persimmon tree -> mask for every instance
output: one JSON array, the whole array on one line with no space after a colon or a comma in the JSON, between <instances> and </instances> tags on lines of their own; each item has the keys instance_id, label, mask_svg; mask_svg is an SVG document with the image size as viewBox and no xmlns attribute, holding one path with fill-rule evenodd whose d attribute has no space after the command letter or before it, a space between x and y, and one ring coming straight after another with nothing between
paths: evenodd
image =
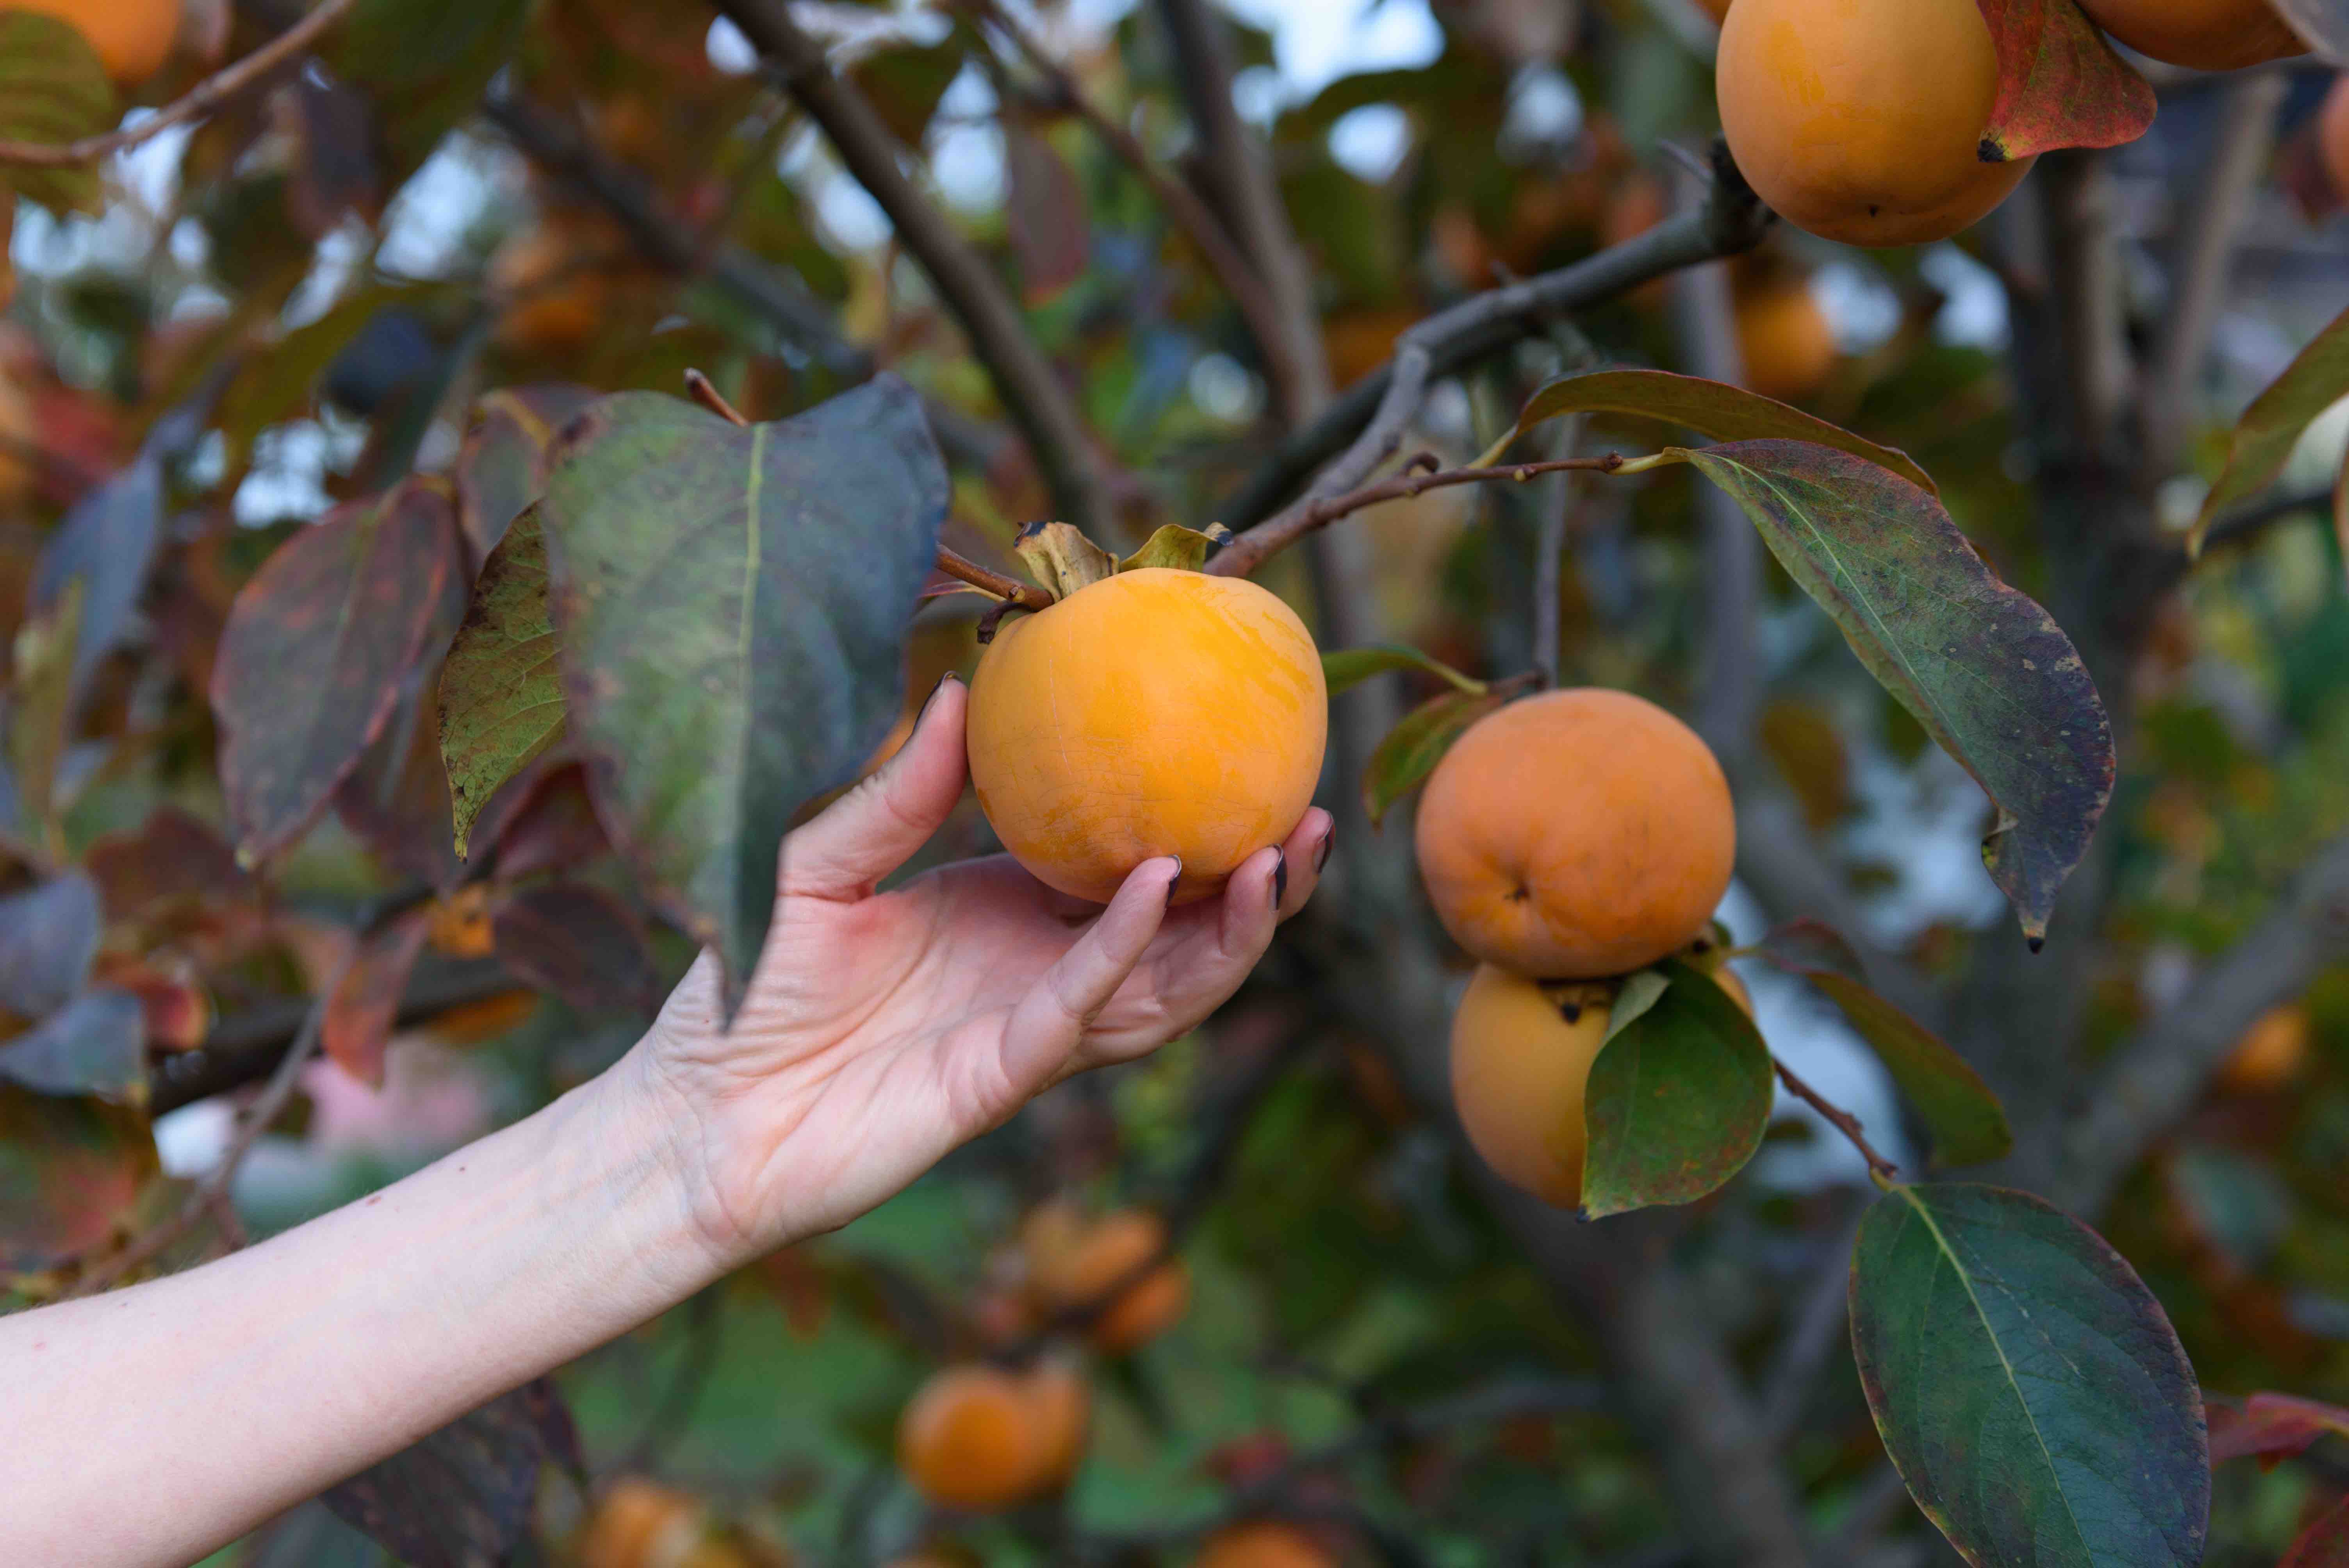
<instances>
[{"instance_id":1,"label":"persimmon tree","mask_svg":"<svg viewBox=\"0 0 2349 1568\"><path fill-rule=\"evenodd\" d=\"M1157 1060L1065 1084L859 1227L779 1255L561 1377L516 1390L235 1548L237 1563L347 1550L416 1563L1339 1562L2045 1563L2342 1562L2349 1166L2349 800L2340 792L2349 482L2302 487L2311 427L2349 391L2349 315L2308 332L2247 387L2219 341L2281 230L2338 293L2341 114L2316 108L2349 32L2314 5L1968 0L1434 7L1440 55L1243 115L1268 40L1202 0L1154 0L1097 36L1012 0L823 9L775 0L249 0L187 11L171 48L107 6L0 5L0 177L18 233L0 363L0 599L12 617L0 797L0 1289L15 1306L105 1290L246 1243L252 1152L312 1117L320 1088L437 1047L534 1104L605 1063L704 946L738 999L767 929L787 830L892 751L941 673L974 669L971 802L927 853L1009 852L1071 896L1115 886L1134 847L1185 856L1184 895L1206 892L1318 797L1339 819L1323 891L1223 1015ZM767 1438L696 1440L717 1374L769 1371ZM211 1159L164 1175L154 1128L202 1102L234 1108ZM1794 1058L1832 1028L1889 1090L1861 1107ZM1890 317L1864 354L1838 356L1822 282ZM2003 313L1998 354L1936 327L1958 288ZM1381 170L1340 161L1348 123L1402 129ZM947 201L947 165L978 147L995 175L978 200ZM1927 857L1971 836L1982 871L1953 880ZM1796 1181L1771 1140L1825 1144Z\"/></svg>"}]
</instances>

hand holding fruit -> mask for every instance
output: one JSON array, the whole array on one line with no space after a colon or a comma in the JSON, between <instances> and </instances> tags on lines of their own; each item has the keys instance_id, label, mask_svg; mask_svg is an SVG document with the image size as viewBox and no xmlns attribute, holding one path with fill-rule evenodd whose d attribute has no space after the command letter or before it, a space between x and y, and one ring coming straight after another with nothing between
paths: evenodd
<instances>
[{"instance_id":1,"label":"hand holding fruit","mask_svg":"<svg viewBox=\"0 0 2349 1568\"><path fill-rule=\"evenodd\" d=\"M771 929L745 1001L729 1030L722 1024L715 962L706 954L671 997L647 1041L622 1065L697 1194L696 1226L720 1258L738 1261L794 1238L838 1226L894 1193L954 1146L1009 1118L1030 1096L1074 1071L1137 1057L1195 1026L1236 989L1268 945L1277 923L1310 896L1332 825L1326 812L1306 810L1285 835L1241 857L1218 896L1169 911L1169 894L1181 868L1170 855L1143 860L1127 871L1103 910L1052 891L1008 857L948 864L885 893L875 887L928 839L963 791L968 692L952 678L940 685L910 740L889 763L788 838Z\"/></svg>"}]
</instances>

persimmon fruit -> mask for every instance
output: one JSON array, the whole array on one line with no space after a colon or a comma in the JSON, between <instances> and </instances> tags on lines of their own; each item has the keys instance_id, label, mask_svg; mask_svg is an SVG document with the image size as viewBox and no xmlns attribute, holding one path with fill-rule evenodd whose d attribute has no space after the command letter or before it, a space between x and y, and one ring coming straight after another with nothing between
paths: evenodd
<instances>
[{"instance_id":1,"label":"persimmon fruit","mask_svg":"<svg viewBox=\"0 0 2349 1568\"><path fill-rule=\"evenodd\" d=\"M1716 64L1716 93L1724 132L1740 170L1764 201L1792 223L1824 237L1860 246L1889 246L1939 241L1969 226L2003 201L2026 173L2030 160L1987 164L1979 157L1998 81L1992 38L1974 0L1739 0L1724 20Z\"/></svg>"},{"instance_id":2,"label":"persimmon fruit","mask_svg":"<svg viewBox=\"0 0 2349 1568\"><path fill-rule=\"evenodd\" d=\"M9 7L50 15L70 24L88 40L112 79L124 86L142 82L159 71L172 52L181 23L181 0L10 0Z\"/></svg>"},{"instance_id":3,"label":"persimmon fruit","mask_svg":"<svg viewBox=\"0 0 2349 1568\"><path fill-rule=\"evenodd\" d=\"M2137 52L2166 63L2209 71L2232 70L2305 53L2308 46L2264 0L2081 0L2081 9L2116 40Z\"/></svg>"},{"instance_id":4,"label":"persimmon fruit","mask_svg":"<svg viewBox=\"0 0 2349 1568\"><path fill-rule=\"evenodd\" d=\"M1580 1207L1586 1140L1584 1108L1588 1074L1606 1038L1616 987L1609 982L1538 983L1489 964L1478 966L1454 1016L1449 1065L1455 1107L1472 1145L1493 1170L1512 1184L1557 1207ZM1752 999L1736 974L1721 966L1711 976L1750 1017Z\"/></svg>"},{"instance_id":5,"label":"persimmon fruit","mask_svg":"<svg viewBox=\"0 0 2349 1568\"><path fill-rule=\"evenodd\" d=\"M1047 1207L1024 1229L1031 1289L1040 1313L1047 1318L1092 1305L1116 1290L1121 1281L1133 1279L1089 1325L1088 1336L1098 1350L1123 1355L1158 1336L1181 1317L1189 1302L1189 1272L1179 1259L1168 1258L1135 1277L1137 1272L1166 1251L1166 1229L1157 1215L1143 1210L1120 1211L1088 1225Z\"/></svg>"},{"instance_id":6,"label":"persimmon fruit","mask_svg":"<svg viewBox=\"0 0 2349 1568\"><path fill-rule=\"evenodd\" d=\"M1736 824L1728 783L1706 743L1672 715L1636 696L1599 687L1555 691L1511 704L1475 724L1459 738L1429 779L1416 819L1416 855L1431 901L1454 940L1477 959L1544 979L1588 979L1625 974L1680 950L1705 927L1728 886L1734 855Z\"/></svg>"},{"instance_id":7,"label":"persimmon fruit","mask_svg":"<svg viewBox=\"0 0 2349 1568\"><path fill-rule=\"evenodd\" d=\"M1226 1527L1210 1537L1204 1545L1195 1568L1335 1568L1337 1558L1315 1539L1295 1526L1278 1521L1252 1521Z\"/></svg>"},{"instance_id":8,"label":"persimmon fruit","mask_svg":"<svg viewBox=\"0 0 2349 1568\"><path fill-rule=\"evenodd\" d=\"M937 1505L980 1512L1001 1509L1051 1491L1066 1482L1080 1459L1090 1412L1090 1392L1078 1372L1064 1364L1046 1360L1022 1372L978 1363L944 1368L922 1386L901 1417L897 1436L899 1466L917 1490Z\"/></svg>"},{"instance_id":9,"label":"persimmon fruit","mask_svg":"<svg viewBox=\"0 0 2349 1568\"><path fill-rule=\"evenodd\" d=\"M1007 850L1039 880L1069 895L1105 903L1136 866L1159 855L1181 858L1177 904L1213 895L1247 856L1283 841L1309 807L1321 768L1327 731L1327 691L1316 645L1300 619L1273 593L1247 581L1158 566L1123 572L1086 585L1039 613L1007 620L981 657L972 681L967 727L970 775L984 812Z\"/></svg>"},{"instance_id":10,"label":"persimmon fruit","mask_svg":"<svg viewBox=\"0 0 2349 1568\"><path fill-rule=\"evenodd\" d=\"M2301 1074L2308 1054L2312 1021L2304 1006L2297 1002L2280 1005L2257 1017L2235 1044L2220 1069L2217 1082L2223 1090L2238 1094L2264 1094L2284 1088Z\"/></svg>"},{"instance_id":11,"label":"persimmon fruit","mask_svg":"<svg viewBox=\"0 0 2349 1568\"><path fill-rule=\"evenodd\" d=\"M36 407L31 396L4 372L0 372L0 509L21 504L31 497L39 476L37 463L33 455L40 447Z\"/></svg>"},{"instance_id":12,"label":"persimmon fruit","mask_svg":"<svg viewBox=\"0 0 2349 1568\"><path fill-rule=\"evenodd\" d=\"M626 1477L614 1485L593 1512L580 1545L581 1568L681 1568L708 1533L708 1515L702 1504L692 1497L642 1479Z\"/></svg>"},{"instance_id":13,"label":"persimmon fruit","mask_svg":"<svg viewBox=\"0 0 2349 1568\"><path fill-rule=\"evenodd\" d=\"M1785 401L1798 401L1817 392L1832 373L1838 352L1833 327L1806 282L1789 278L1738 292L1733 304L1736 335L1747 386L1755 392Z\"/></svg>"},{"instance_id":14,"label":"persimmon fruit","mask_svg":"<svg viewBox=\"0 0 2349 1568\"><path fill-rule=\"evenodd\" d=\"M2349 71L2337 75L2321 107L2315 125L2315 139L2319 155L2336 200L2349 204Z\"/></svg>"}]
</instances>

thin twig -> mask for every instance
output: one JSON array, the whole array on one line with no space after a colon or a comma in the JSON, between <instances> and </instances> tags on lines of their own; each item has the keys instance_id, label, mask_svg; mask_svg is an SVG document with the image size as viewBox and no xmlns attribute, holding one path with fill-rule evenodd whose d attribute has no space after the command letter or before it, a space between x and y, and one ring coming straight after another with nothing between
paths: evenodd
<instances>
[{"instance_id":1,"label":"thin twig","mask_svg":"<svg viewBox=\"0 0 2349 1568\"><path fill-rule=\"evenodd\" d=\"M131 127L60 145L0 140L0 163L50 167L60 167L89 162L146 141L170 127L207 113L237 96L309 47L356 5L357 0L323 0L322 4L269 43L202 81L186 94Z\"/></svg>"},{"instance_id":2,"label":"thin twig","mask_svg":"<svg viewBox=\"0 0 2349 1568\"><path fill-rule=\"evenodd\" d=\"M1857 1119L1827 1100L1774 1055L1771 1060L1778 1077L1790 1092L1814 1108L1851 1142L1866 1159L1872 1177L1880 1181L1897 1181L1899 1170L1869 1143Z\"/></svg>"},{"instance_id":3,"label":"thin twig","mask_svg":"<svg viewBox=\"0 0 2349 1568\"><path fill-rule=\"evenodd\" d=\"M1524 482L1546 474L1582 471L1613 473L1628 461L1619 452L1599 456L1551 459L1485 468L1415 471L1419 464L1433 460L1423 454L1413 459L1402 474L1352 490L1315 500L1285 514L1277 526L1269 523L1233 541L1208 565L1217 574L1244 575L1283 549L1313 531L1363 509L1394 500L1415 497L1430 490L1475 483Z\"/></svg>"},{"instance_id":4,"label":"thin twig","mask_svg":"<svg viewBox=\"0 0 2349 1568\"><path fill-rule=\"evenodd\" d=\"M1011 418L1018 424L1062 515L1095 538L1110 538L1113 521L1110 486L1076 401L1030 335L1018 308L991 268L905 173L895 138L871 105L832 66L823 46L800 27L786 0L719 0L719 7L767 58L781 82L823 129L844 165L891 220L896 238L924 268L942 302L962 328Z\"/></svg>"},{"instance_id":5,"label":"thin twig","mask_svg":"<svg viewBox=\"0 0 2349 1568\"><path fill-rule=\"evenodd\" d=\"M738 428L747 428L751 422L733 407L705 374L696 368L687 368L684 378L689 396L704 407L724 418Z\"/></svg>"}]
</instances>

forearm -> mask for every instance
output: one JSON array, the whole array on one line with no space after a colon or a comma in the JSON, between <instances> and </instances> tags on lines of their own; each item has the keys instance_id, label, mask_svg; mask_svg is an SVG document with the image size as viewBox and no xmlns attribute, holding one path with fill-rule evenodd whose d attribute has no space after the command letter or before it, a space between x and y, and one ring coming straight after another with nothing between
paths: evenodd
<instances>
[{"instance_id":1,"label":"forearm","mask_svg":"<svg viewBox=\"0 0 2349 1568\"><path fill-rule=\"evenodd\" d=\"M696 1233L656 1121L622 1068L377 1194L251 1249L182 1274L0 1322L0 1563L183 1565L303 1498L405 1446L483 1401L634 1326L714 1278L719 1264Z\"/></svg>"}]
</instances>

